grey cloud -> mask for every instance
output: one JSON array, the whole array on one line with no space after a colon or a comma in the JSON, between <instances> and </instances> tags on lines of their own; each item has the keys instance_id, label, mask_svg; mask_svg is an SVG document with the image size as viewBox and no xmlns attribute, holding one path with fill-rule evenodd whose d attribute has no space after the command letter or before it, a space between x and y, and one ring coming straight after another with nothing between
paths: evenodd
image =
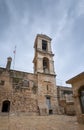
<instances>
[{"instance_id":1,"label":"grey cloud","mask_svg":"<svg viewBox=\"0 0 84 130\"><path fill-rule=\"evenodd\" d=\"M3 63L7 56L11 55L13 58L13 54L14 46L17 45L16 56L16 63L15 68L21 70L29 71L31 72L32 61L34 54L33 46L34 42L34 39L37 33L44 33L52 38L52 45L55 55L54 60L55 58L55 66L56 72L59 78L61 78L65 80L71 75L83 69L82 65L83 66L84 64L82 60L83 50L84 46L83 45L84 37L83 39L84 27L83 29L84 18L83 13L84 9L80 6L84 3L83 0L58 0L7 0L1 0L0 3L0 35L0 44L1 46L0 51L1 59L3 59L1 62ZM78 62L80 62L80 67L78 65Z\"/></svg>"},{"instance_id":2,"label":"grey cloud","mask_svg":"<svg viewBox=\"0 0 84 130\"><path fill-rule=\"evenodd\" d=\"M83 35L84 31L84 15L83 15L79 16L79 17L75 19L73 27L73 32L72 33L76 41L76 45L78 43L79 45L79 43L82 44L83 44L84 38L84 33Z\"/></svg>"},{"instance_id":3,"label":"grey cloud","mask_svg":"<svg viewBox=\"0 0 84 130\"><path fill-rule=\"evenodd\" d=\"M10 17L8 8L4 0L2 1L0 1L0 38L1 40L3 36L4 37L6 31L10 25L11 24L10 21Z\"/></svg>"}]
</instances>

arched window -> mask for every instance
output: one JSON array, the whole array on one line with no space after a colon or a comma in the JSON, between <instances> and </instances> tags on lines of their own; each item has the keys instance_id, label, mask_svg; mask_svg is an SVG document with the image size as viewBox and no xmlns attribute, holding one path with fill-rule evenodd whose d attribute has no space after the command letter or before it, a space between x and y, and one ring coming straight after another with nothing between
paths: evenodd
<instances>
[{"instance_id":1,"label":"arched window","mask_svg":"<svg viewBox=\"0 0 84 130\"><path fill-rule=\"evenodd\" d=\"M10 101L9 100L5 100L4 102L3 100L2 107L2 112L9 112L10 110Z\"/></svg>"},{"instance_id":2,"label":"arched window","mask_svg":"<svg viewBox=\"0 0 84 130\"><path fill-rule=\"evenodd\" d=\"M49 59L45 57L43 59L43 71L46 73L50 72L49 71Z\"/></svg>"},{"instance_id":3,"label":"arched window","mask_svg":"<svg viewBox=\"0 0 84 130\"><path fill-rule=\"evenodd\" d=\"M81 88L80 86L79 93L80 103L81 105L82 113L84 113L84 86L82 86Z\"/></svg>"}]
</instances>

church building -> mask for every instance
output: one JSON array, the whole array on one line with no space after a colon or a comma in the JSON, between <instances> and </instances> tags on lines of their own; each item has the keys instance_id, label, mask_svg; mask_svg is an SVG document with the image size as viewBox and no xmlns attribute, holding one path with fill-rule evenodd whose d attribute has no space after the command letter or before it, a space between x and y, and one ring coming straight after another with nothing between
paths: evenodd
<instances>
[{"instance_id":1,"label":"church building","mask_svg":"<svg viewBox=\"0 0 84 130\"><path fill-rule=\"evenodd\" d=\"M34 46L35 52L33 61L34 67L34 73L23 72L19 70L11 70L11 66L12 58L8 56L6 68L4 68L0 67L0 113L8 112L9 113L17 113L24 112L28 114L29 115L45 115L54 114L58 113L58 106L57 93L56 80L56 76L54 68L54 64L53 57L54 55L52 51L51 44L51 38L45 35L41 34L37 34L34 44Z\"/></svg>"}]
</instances>

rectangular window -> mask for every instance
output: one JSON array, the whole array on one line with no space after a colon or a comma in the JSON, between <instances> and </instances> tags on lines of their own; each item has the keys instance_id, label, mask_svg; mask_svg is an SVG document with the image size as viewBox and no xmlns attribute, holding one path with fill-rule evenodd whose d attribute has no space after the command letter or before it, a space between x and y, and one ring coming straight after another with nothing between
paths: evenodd
<instances>
[{"instance_id":1,"label":"rectangular window","mask_svg":"<svg viewBox=\"0 0 84 130\"><path fill-rule=\"evenodd\" d=\"M47 86L47 92L49 89L48 84Z\"/></svg>"},{"instance_id":2,"label":"rectangular window","mask_svg":"<svg viewBox=\"0 0 84 130\"><path fill-rule=\"evenodd\" d=\"M5 81L1 80L0 81L0 85L4 85Z\"/></svg>"},{"instance_id":3,"label":"rectangular window","mask_svg":"<svg viewBox=\"0 0 84 130\"><path fill-rule=\"evenodd\" d=\"M47 49L47 41L43 40L42 41L42 50L46 51Z\"/></svg>"},{"instance_id":4,"label":"rectangular window","mask_svg":"<svg viewBox=\"0 0 84 130\"><path fill-rule=\"evenodd\" d=\"M29 81L27 80L23 80L23 87L29 87Z\"/></svg>"}]
</instances>

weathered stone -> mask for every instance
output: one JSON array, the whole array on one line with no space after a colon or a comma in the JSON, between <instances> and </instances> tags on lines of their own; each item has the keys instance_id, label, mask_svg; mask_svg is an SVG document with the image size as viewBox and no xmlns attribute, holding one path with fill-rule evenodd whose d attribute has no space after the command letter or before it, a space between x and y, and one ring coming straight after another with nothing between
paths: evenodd
<instances>
[{"instance_id":1,"label":"weathered stone","mask_svg":"<svg viewBox=\"0 0 84 130\"><path fill-rule=\"evenodd\" d=\"M0 88L0 112L7 112L14 113L23 112L42 115L48 115L49 113L56 114L58 109L57 90L55 80L54 64L53 59L53 55L51 47L51 38L48 37L48 36L40 34L38 34L36 38L34 48L35 46L35 54L33 62L34 64L34 74L20 71L12 70L10 69L11 61L12 61L11 57L9 57L7 63L6 68L0 68L0 79L1 83ZM44 43L41 42L45 41L44 42Z\"/></svg>"},{"instance_id":2,"label":"weathered stone","mask_svg":"<svg viewBox=\"0 0 84 130\"><path fill-rule=\"evenodd\" d=\"M77 118L79 123L83 123L84 125L84 72L81 73L76 76L72 78L65 82L69 83L67 84L72 84L73 90L74 99L75 107Z\"/></svg>"}]
</instances>

